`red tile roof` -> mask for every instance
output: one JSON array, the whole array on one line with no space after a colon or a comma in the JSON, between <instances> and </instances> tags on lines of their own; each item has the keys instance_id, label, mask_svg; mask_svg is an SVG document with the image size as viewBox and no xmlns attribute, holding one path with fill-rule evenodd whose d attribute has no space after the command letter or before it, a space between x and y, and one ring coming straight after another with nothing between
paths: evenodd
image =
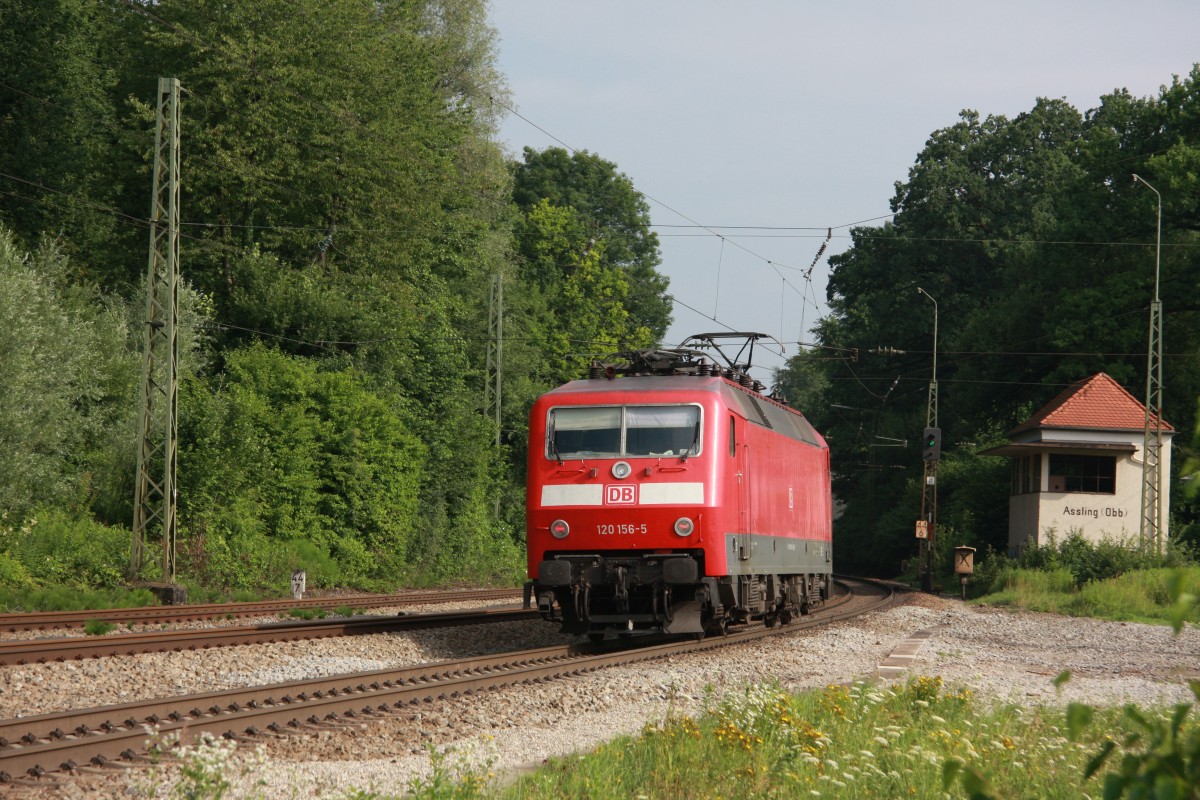
<instances>
[{"instance_id":1,"label":"red tile roof","mask_svg":"<svg viewBox=\"0 0 1200 800\"><path fill-rule=\"evenodd\" d=\"M1010 431L1010 435L1040 428L1070 428L1094 430L1144 430L1146 407L1109 376L1102 372L1073 384L1022 424ZM1174 431L1173 427L1163 419L1163 430Z\"/></svg>"}]
</instances>

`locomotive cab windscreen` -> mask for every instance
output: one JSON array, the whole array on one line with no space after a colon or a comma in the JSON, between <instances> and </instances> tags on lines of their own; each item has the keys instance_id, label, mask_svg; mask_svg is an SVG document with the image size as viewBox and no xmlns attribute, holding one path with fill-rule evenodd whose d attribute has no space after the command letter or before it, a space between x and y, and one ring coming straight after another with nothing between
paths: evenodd
<instances>
[{"instance_id":1,"label":"locomotive cab windscreen","mask_svg":"<svg viewBox=\"0 0 1200 800\"><path fill-rule=\"evenodd\" d=\"M701 408L696 405L648 405L642 406L563 407L550 409L547 430L547 458L559 460L594 458L648 457L688 457L700 455L701 447Z\"/></svg>"}]
</instances>

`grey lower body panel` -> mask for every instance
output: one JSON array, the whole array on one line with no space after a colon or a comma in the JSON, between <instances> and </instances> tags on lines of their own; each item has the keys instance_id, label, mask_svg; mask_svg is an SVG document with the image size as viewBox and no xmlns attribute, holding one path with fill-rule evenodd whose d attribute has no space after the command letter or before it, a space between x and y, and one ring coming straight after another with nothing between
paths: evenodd
<instances>
[{"instance_id":1,"label":"grey lower body panel","mask_svg":"<svg viewBox=\"0 0 1200 800\"><path fill-rule=\"evenodd\" d=\"M757 534L725 533L725 542L728 571L729 575L828 573L832 571L831 543L827 541Z\"/></svg>"}]
</instances>

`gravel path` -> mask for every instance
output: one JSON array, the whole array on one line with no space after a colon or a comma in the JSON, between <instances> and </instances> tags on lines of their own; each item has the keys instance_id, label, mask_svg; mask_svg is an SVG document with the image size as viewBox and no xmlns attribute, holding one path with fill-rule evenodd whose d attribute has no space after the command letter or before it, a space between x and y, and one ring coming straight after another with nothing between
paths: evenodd
<instances>
[{"instance_id":1,"label":"gravel path","mask_svg":"<svg viewBox=\"0 0 1200 800\"><path fill-rule=\"evenodd\" d=\"M871 677L898 644L916 631L933 630L911 665L912 674L941 675L948 685L967 685L983 698L1026 705L1072 702L1157 704L1191 699L1186 679L1200 677L1200 631L1192 628L1175 637L1169 627L1066 618L1053 615L974 608L952 601L911 593L902 606L814 631L800 632L768 644L749 644L672 658L541 685L510 688L453 702L437 710L402 712L380 721L302 734L266 743L256 758L244 751L235 758L227 774L248 773L231 797L345 797L356 787L400 796L415 776L429 774L428 745L455 748L448 763L487 764L498 773L535 766L548 757L589 749L622 733L632 733L670 713L698 713L707 697L741 691L748 682L772 681L799 690ZM246 647L189 654L155 654L85 663L0 668L0 717L130 700L134 697L198 691L427 661L560 642L554 626L542 621ZM116 777L87 777L66 782L53 797L169 796L169 769L135 769ZM1073 679L1057 694L1050 681L1064 669L1073 671Z\"/></svg>"}]
</instances>

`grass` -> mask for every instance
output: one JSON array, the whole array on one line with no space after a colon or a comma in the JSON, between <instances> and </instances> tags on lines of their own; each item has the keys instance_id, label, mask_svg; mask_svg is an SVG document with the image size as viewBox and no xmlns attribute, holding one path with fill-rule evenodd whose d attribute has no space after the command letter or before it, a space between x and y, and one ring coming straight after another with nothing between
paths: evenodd
<instances>
[{"instance_id":1,"label":"grass","mask_svg":"<svg viewBox=\"0 0 1200 800\"><path fill-rule=\"evenodd\" d=\"M329 612L322 608L293 608L287 612L287 616L308 621L315 619L325 619Z\"/></svg>"},{"instance_id":2,"label":"grass","mask_svg":"<svg viewBox=\"0 0 1200 800\"><path fill-rule=\"evenodd\" d=\"M1111 620L1171 624L1174 606L1169 585L1172 579L1181 580L1182 591L1193 596L1200 596L1200 567L1150 569L1131 571L1113 578L1089 581L1081 587L1076 586L1074 577L1069 570L1044 571L1010 568L1000 572L992 582L989 593L973 600L976 604L1008 606L1080 617L1093 617ZM1200 623L1200 607L1193 605L1185 617L1186 622Z\"/></svg>"},{"instance_id":3,"label":"grass","mask_svg":"<svg viewBox=\"0 0 1200 800\"><path fill-rule=\"evenodd\" d=\"M59 611L100 610L114 608L151 606L158 604L155 596L147 589L122 589L88 590L71 587L56 587L31 590L14 590L0 586L0 612L29 611Z\"/></svg>"},{"instance_id":4,"label":"grass","mask_svg":"<svg viewBox=\"0 0 1200 800\"><path fill-rule=\"evenodd\" d=\"M1121 740L1129 725L1118 709L1102 710L1073 742L1063 712L1044 708L994 707L978 702L967 689L945 690L940 678L917 677L902 685L879 686L862 683L791 694L772 686L750 687L743 695L713 703L701 718L673 717L645 728L639 736L618 738L590 753L552 760L539 770L502 787L490 782L486 773L449 764L445 755L435 757L433 774L410 785L405 796L424 799L493 797L534 800L557 798L681 798L935 798L967 796L954 774L966 774L999 797L1075 798L1102 795L1103 774L1084 780L1087 763L1108 742ZM394 797L367 793L359 797Z\"/></svg>"},{"instance_id":5,"label":"grass","mask_svg":"<svg viewBox=\"0 0 1200 800\"><path fill-rule=\"evenodd\" d=\"M100 619L90 619L85 621L84 626L84 631L87 636L102 636L116 628L116 624Z\"/></svg>"}]
</instances>

